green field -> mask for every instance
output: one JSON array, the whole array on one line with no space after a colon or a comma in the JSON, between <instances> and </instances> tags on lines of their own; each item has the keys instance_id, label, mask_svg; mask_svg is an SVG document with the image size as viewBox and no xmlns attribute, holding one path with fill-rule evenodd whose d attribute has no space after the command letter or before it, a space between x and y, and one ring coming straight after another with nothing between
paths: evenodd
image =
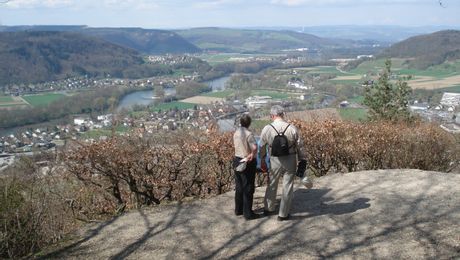
<instances>
[{"instance_id":1,"label":"green field","mask_svg":"<svg viewBox=\"0 0 460 260\"><path fill-rule=\"evenodd\" d=\"M335 66L316 66L314 70L309 71L309 73L329 74L334 74L338 76L343 76L352 75L354 74L348 74L340 72Z\"/></svg>"},{"instance_id":2,"label":"green field","mask_svg":"<svg viewBox=\"0 0 460 260\"><path fill-rule=\"evenodd\" d=\"M90 139L90 138L94 139L98 139L99 137L104 136L111 137L112 135L112 129L107 128L103 129L96 129L85 132L80 135L84 138ZM116 126L115 129L115 134L118 135L125 133L129 131L129 128L128 128L124 126Z\"/></svg>"},{"instance_id":3,"label":"green field","mask_svg":"<svg viewBox=\"0 0 460 260\"><path fill-rule=\"evenodd\" d=\"M35 106L46 106L53 102L62 98L66 96L62 94L53 93L49 93L51 94L45 94L33 95L23 96L23 99L27 101L30 105Z\"/></svg>"},{"instance_id":4,"label":"green field","mask_svg":"<svg viewBox=\"0 0 460 260\"><path fill-rule=\"evenodd\" d=\"M329 81L335 84L350 85L359 85L357 84L361 85L361 82L363 81L354 79L352 80L340 80L332 79Z\"/></svg>"},{"instance_id":5,"label":"green field","mask_svg":"<svg viewBox=\"0 0 460 260\"><path fill-rule=\"evenodd\" d=\"M162 111L167 110L174 109L176 108L180 110L190 109L194 107L195 105L195 104L183 102L176 101L176 102L163 103L158 105L153 108L153 111L157 111L162 110Z\"/></svg>"},{"instance_id":6,"label":"green field","mask_svg":"<svg viewBox=\"0 0 460 260\"><path fill-rule=\"evenodd\" d=\"M129 114L132 118L137 119L144 118L142 117L146 117L150 114L149 113L148 111L130 111Z\"/></svg>"},{"instance_id":7,"label":"green field","mask_svg":"<svg viewBox=\"0 0 460 260\"><path fill-rule=\"evenodd\" d=\"M350 102L356 103L358 104L362 104L364 100L364 96L357 96L355 97L354 97L348 100Z\"/></svg>"},{"instance_id":8,"label":"green field","mask_svg":"<svg viewBox=\"0 0 460 260\"><path fill-rule=\"evenodd\" d=\"M460 93L460 85L455 85L457 86L453 86L451 87L438 89L438 91L446 92L459 93Z\"/></svg>"},{"instance_id":9,"label":"green field","mask_svg":"<svg viewBox=\"0 0 460 260\"><path fill-rule=\"evenodd\" d=\"M385 62L385 59L377 59L379 60L375 60L365 61L362 63L357 67L356 68L349 71L351 73L357 74L361 75L366 74L370 71L373 72L377 72L381 70L384 66ZM392 68L401 68L401 66L398 66L399 62L392 60Z\"/></svg>"},{"instance_id":10,"label":"green field","mask_svg":"<svg viewBox=\"0 0 460 260\"><path fill-rule=\"evenodd\" d=\"M213 97L220 98L225 98L229 96L234 94L236 92L233 90L225 90L221 91L215 92L210 92L202 94L201 96Z\"/></svg>"},{"instance_id":11,"label":"green field","mask_svg":"<svg viewBox=\"0 0 460 260\"><path fill-rule=\"evenodd\" d=\"M0 107L11 107L22 106L26 106L26 104L24 103L8 104L4 104L0 103Z\"/></svg>"},{"instance_id":12,"label":"green field","mask_svg":"<svg viewBox=\"0 0 460 260\"><path fill-rule=\"evenodd\" d=\"M291 95L284 93L275 91L257 90L252 90L251 93L252 96L269 96L273 98L274 99L286 99L291 97Z\"/></svg>"},{"instance_id":13,"label":"green field","mask_svg":"<svg viewBox=\"0 0 460 260\"><path fill-rule=\"evenodd\" d=\"M392 59L392 70L397 73L403 75L423 76L427 76L437 78L443 78L460 74L460 60L453 62L446 62L442 64L433 66L425 70L421 70L409 68L404 63L406 59ZM377 60L366 61L362 63L356 68L350 71L352 73L363 75L369 72L373 72L376 73L383 69L385 61L385 59L379 59Z\"/></svg>"},{"instance_id":14,"label":"green field","mask_svg":"<svg viewBox=\"0 0 460 260\"><path fill-rule=\"evenodd\" d=\"M14 102L14 99L10 96L0 96L0 103L13 102Z\"/></svg>"},{"instance_id":15,"label":"green field","mask_svg":"<svg viewBox=\"0 0 460 260\"><path fill-rule=\"evenodd\" d=\"M338 109L339 114L342 119L348 121L362 122L367 120L368 114L366 109L358 108L341 108L343 109Z\"/></svg>"}]
</instances>

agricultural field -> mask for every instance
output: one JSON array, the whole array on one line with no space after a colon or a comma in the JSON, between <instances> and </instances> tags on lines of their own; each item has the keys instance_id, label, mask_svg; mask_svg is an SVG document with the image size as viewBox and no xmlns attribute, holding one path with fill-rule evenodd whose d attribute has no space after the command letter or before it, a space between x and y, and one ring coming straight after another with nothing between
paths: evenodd
<instances>
[{"instance_id":1,"label":"agricultural field","mask_svg":"<svg viewBox=\"0 0 460 260\"><path fill-rule=\"evenodd\" d=\"M45 94L31 95L23 96L22 98L28 103L32 106L36 107L39 106L46 106L53 102L62 98L66 96L64 94L50 93L49 94Z\"/></svg>"},{"instance_id":2,"label":"agricultural field","mask_svg":"<svg viewBox=\"0 0 460 260\"><path fill-rule=\"evenodd\" d=\"M289 120L295 120L295 119L304 121L309 122L319 121L330 120L336 120L340 119L340 116L336 109L332 108L326 108L324 109L318 109L312 110L298 111L290 112L286 113L286 119Z\"/></svg>"},{"instance_id":3,"label":"agricultural field","mask_svg":"<svg viewBox=\"0 0 460 260\"><path fill-rule=\"evenodd\" d=\"M10 96L0 96L0 103L3 103L14 102L14 99Z\"/></svg>"},{"instance_id":4,"label":"agricultural field","mask_svg":"<svg viewBox=\"0 0 460 260\"><path fill-rule=\"evenodd\" d=\"M345 73L341 71L338 70L337 67L333 66L318 66L313 68L316 68L310 72L313 72L311 73L328 74L334 74L338 76L349 76L355 74L353 73Z\"/></svg>"},{"instance_id":5,"label":"agricultural field","mask_svg":"<svg viewBox=\"0 0 460 260\"><path fill-rule=\"evenodd\" d=\"M20 97L4 96L0 96L0 109L7 109L24 107L29 105L25 100Z\"/></svg>"},{"instance_id":6,"label":"agricultural field","mask_svg":"<svg viewBox=\"0 0 460 260\"><path fill-rule=\"evenodd\" d=\"M189 98L181 100L180 104L181 103L190 104L201 104L205 105L210 104L216 102L224 101L225 99L223 98L207 96L194 96ZM166 104L168 104L167 102Z\"/></svg>"},{"instance_id":7,"label":"agricultural field","mask_svg":"<svg viewBox=\"0 0 460 260\"><path fill-rule=\"evenodd\" d=\"M438 91L447 92L456 93L460 93L460 84L455 86L444 88L438 89Z\"/></svg>"},{"instance_id":8,"label":"agricultural field","mask_svg":"<svg viewBox=\"0 0 460 260\"><path fill-rule=\"evenodd\" d=\"M443 89L453 87L460 85L460 60L445 63L431 67L425 70L409 69L405 64L405 59L392 59L392 70L400 75L412 76L412 79L408 81L411 88L416 89L426 89L430 90L439 89ZM385 59L378 59L380 60L366 61L364 62L349 72L361 76L371 73L375 75L384 67ZM339 81L342 77L338 77L333 80Z\"/></svg>"},{"instance_id":9,"label":"agricultural field","mask_svg":"<svg viewBox=\"0 0 460 260\"><path fill-rule=\"evenodd\" d=\"M417 76L412 80L408 81L409 86L413 89L439 89L448 88L460 84L460 75L456 75L458 76L453 76L440 79L434 78L435 77L421 76Z\"/></svg>"}]
</instances>

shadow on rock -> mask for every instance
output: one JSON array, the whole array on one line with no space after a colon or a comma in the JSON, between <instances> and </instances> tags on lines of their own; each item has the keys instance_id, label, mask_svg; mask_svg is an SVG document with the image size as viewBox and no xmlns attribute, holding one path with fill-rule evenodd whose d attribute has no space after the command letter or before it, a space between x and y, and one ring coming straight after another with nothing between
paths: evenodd
<instances>
[{"instance_id":1,"label":"shadow on rock","mask_svg":"<svg viewBox=\"0 0 460 260\"><path fill-rule=\"evenodd\" d=\"M350 202L346 202L332 203L335 199L331 197L327 197L326 194L332 190L330 189L300 189L295 191L294 196L291 213L298 216L293 216L293 219L300 218L305 218L329 214L338 215L352 213L362 209L370 208L369 198L362 197L356 198ZM308 213L307 215L303 213Z\"/></svg>"}]
</instances>

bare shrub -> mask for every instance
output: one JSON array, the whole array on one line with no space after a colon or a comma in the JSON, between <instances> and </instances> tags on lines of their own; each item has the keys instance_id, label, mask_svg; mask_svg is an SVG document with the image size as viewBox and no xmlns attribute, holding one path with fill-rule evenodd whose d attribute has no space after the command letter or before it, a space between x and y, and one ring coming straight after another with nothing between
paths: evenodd
<instances>
[{"instance_id":1,"label":"bare shrub","mask_svg":"<svg viewBox=\"0 0 460 260\"><path fill-rule=\"evenodd\" d=\"M305 143L309 167L316 176L321 176L333 171L350 171L395 168L415 168L424 170L451 171L459 162L459 145L451 134L447 133L435 125L423 123L410 124L402 123L381 122L367 123L366 124L327 120L329 121L307 123L302 121L294 121L301 131Z\"/></svg>"},{"instance_id":2,"label":"bare shrub","mask_svg":"<svg viewBox=\"0 0 460 260\"><path fill-rule=\"evenodd\" d=\"M63 235L73 229L74 225L73 217L61 196L60 192L66 184L59 178L52 176L44 176L39 173L40 168L31 160L27 158L23 158L18 164L4 172L0 182L0 258L15 258L27 255L37 251L45 246L53 243L61 239Z\"/></svg>"},{"instance_id":3,"label":"bare shrub","mask_svg":"<svg viewBox=\"0 0 460 260\"><path fill-rule=\"evenodd\" d=\"M105 141L89 144L81 144L71 151L66 153L65 162L68 171L82 182L110 196L112 210L122 211L126 207L130 208L161 203L164 200L180 200L186 197L204 197L214 194L220 194L230 189L232 180L230 159L232 155L231 135L227 134L220 135L214 132L207 135L178 134L173 138L167 138L160 140L148 138L126 137L118 137Z\"/></svg>"}]
</instances>

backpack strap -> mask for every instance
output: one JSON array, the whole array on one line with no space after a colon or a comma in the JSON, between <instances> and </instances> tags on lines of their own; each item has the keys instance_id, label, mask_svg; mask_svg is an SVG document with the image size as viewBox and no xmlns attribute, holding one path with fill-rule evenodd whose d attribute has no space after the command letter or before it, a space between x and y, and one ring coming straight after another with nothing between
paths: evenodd
<instances>
[{"instance_id":1,"label":"backpack strap","mask_svg":"<svg viewBox=\"0 0 460 260\"><path fill-rule=\"evenodd\" d=\"M280 134L275 127L271 124L269 124L275 131L277 134L277 135L281 135ZM283 133L284 135L285 130Z\"/></svg>"},{"instance_id":2,"label":"backpack strap","mask_svg":"<svg viewBox=\"0 0 460 260\"><path fill-rule=\"evenodd\" d=\"M289 128L290 124L288 124L288 125L282 133L284 135L287 129Z\"/></svg>"}]
</instances>

